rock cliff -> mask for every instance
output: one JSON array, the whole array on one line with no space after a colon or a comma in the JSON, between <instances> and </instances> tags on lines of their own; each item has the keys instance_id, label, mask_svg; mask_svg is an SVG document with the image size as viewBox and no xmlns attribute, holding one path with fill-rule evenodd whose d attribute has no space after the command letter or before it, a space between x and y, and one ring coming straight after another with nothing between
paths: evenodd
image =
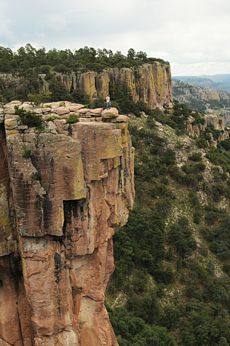
<instances>
[{"instance_id":1,"label":"rock cliff","mask_svg":"<svg viewBox=\"0 0 230 346\"><path fill-rule=\"evenodd\" d=\"M171 107L173 103L170 64L156 61L152 63L146 63L136 68L107 68L100 72L91 71L85 72L60 73L52 72L53 77L60 81L68 93L72 93L74 91L77 95L86 96L91 102L97 98L104 98L109 94L111 89L115 85L119 86L123 85L127 86L134 102L142 101L150 108L162 107L164 106ZM1 88L8 89L11 83L12 94L17 96L17 88L19 91L25 80L17 75L7 74L0 73L0 97L1 95ZM50 82L49 77L44 74L37 75L36 85L39 79L40 90L46 93L49 92L49 88ZM26 80L26 89L30 83L31 85L31 80Z\"/></svg>"},{"instance_id":2,"label":"rock cliff","mask_svg":"<svg viewBox=\"0 0 230 346\"><path fill-rule=\"evenodd\" d=\"M124 82L128 87L134 102L142 101L151 108L160 107L164 105L168 106L172 106L172 95L171 76L170 65L166 63L153 62L152 64L146 63L134 70L133 68L110 68L106 69L100 73L94 72L87 72L75 74L59 74L58 77L68 91L73 90L79 90L84 95L88 96L91 101L99 97L105 98L105 96L109 94L111 84L116 84L120 85Z\"/></svg>"},{"instance_id":3,"label":"rock cliff","mask_svg":"<svg viewBox=\"0 0 230 346\"><path fill-rule=\"evenodd\" d=\"M0 126L0 307L0 345L28 346L32 345L41 346L61 345L78 346L111 346L117 344L104 304L104 295L107 284L114 267L112 237L116 228L125 224L134 199L134 153L128 133L126 116L118 115L117 110L87 109L80 105L67 102L45 104L39 108L34 108L32 104L16 101L8 104L0 110L2 122ZM29 115L42 121L39 128L34 127L23 119L27 111L33 112ZM25 112L19 112L23 108Z\"/></svg>"},{"instance_id":4,"label":"rock cliff","mask_svg":"<svg viewBox=\"0 0 230 346\"><path fill-rule=\"evenodd\" d=\"M200 137L206 130L208 128L212 128L215 132L215 137L214 139L212 133L211 135L212 139L209 139L213 142L212 145L216 146L218 142L222 141L228 138L229 138L229 129L226 125L225 119L221 116L219 116L212 114L205 114L203 118L203 123L196 123L194 118L192 117L188 118L187 123L187 130L189 135L194 138Z\"/></svg>"},{"instance_id":5,"label":"rock cliff","mask_svg":"<svg viewBox=\"0 0 230 346\"><path fill-rule=\"evenodd\" d=\"M182 103L189 105L192 109L195 108L202 110L212 109L213 108L217 109L223 108L225 109L230 106L230 94L224 91L216 90L211 89L199 86L192 85L178 80L173 80L173 94L175 99Z\"/></svg>"}]
</instances>

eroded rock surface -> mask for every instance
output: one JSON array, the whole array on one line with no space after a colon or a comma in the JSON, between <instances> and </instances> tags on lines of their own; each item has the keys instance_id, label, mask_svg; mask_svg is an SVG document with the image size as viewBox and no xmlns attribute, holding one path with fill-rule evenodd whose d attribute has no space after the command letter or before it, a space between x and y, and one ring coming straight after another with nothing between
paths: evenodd
<instances>
[{"instance_id":1,"label":"eroded rock surface","mask_svg":"<svg viewBox=\"0 0 230 346\"><path fill-rule=\"evenodd\" d=\"M80 105L65 102L48 104L35 108L30 104L14 101L2 108L3 121L0 125L0 315L0 345L51 346L55 345L84 346L118 345L104 305L104 294L110 276L114 269L112 237L116 228L125 224L134 199L134 154L127 128L128 116L118 116L116 109L113 117L103 117L103 109L89 110ZM43 127L39 129L22 124L20 116L15 114L15 106L32 111L36 114L42 114ZM69 120L73 113L79 121L71 124Z\"/></svg>"},{"instance_id":2,"label":"eroded rock surface","mask_svg":"<svg viewBox=\"0 0 230 346\"><path fill-rule=\"evenodd\" d=\"M187 130L189 134L189 135L195 138L200 137L205 131L208 127L216 131L216 135L215 139L211 133L212 145L216 146L218 142L222 141L228 138L229 138L229 129L226 125L224 117L211 114L204 115L203 122L204 123L196 123L195 119L192 117L188 118L187 123Z\"/></svg>"},{"instance_id":3,"label":"eroded rock surface","mask_svg":"<svg viewBox=\"0 0 230 346\"><path fill-rule=\"evenodd\" d=\"M109 93L111 85L120 85L125 84L128 88L134 102L142 101L151 108L167 106L171 107L173 103L170 65L167 63L162 63L155 61L157 62L143 64L135 70L132 68L108 68L99 73L91 71L77 74L59 74L58 77L64 86L68 91L73 90L80 91L83 95L88 96L91 101L99 97L105 98Z\"/></svg>"},{"instance_id":4,"label":"eroded rock surface","mask_svg":"<svg viewBox=\"0 0 230 346\"><path fill-rule=\"evenodd\" d=\"M89 71L85 72L59 73L55 73L56 78L57 78L68 92L73 92L79 96L88 98L90 102L98 98L104 98L110 93L111 89L124 86L128 87L132 99L135 103L140 101L145 103L148 107L153 108L172 107L173 99L172 93L171 72L169 63L163 62L155 61L151 63L146 63L135 68L106 68L101 72ZM10 74L0 74L6 88L13 80L17 87L20 86L21 81L20 76L13 76ZM49 92L49 83L46 78L46 74L39 74L38 79L41 91L45 93Z\"/></svg>"}]
</instances>

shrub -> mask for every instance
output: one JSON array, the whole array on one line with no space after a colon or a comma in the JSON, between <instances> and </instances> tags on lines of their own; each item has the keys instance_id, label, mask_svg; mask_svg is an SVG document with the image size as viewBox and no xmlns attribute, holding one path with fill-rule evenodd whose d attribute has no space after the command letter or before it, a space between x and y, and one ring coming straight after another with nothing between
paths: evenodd
<instances>
[{"instance_id":1,"label":"shrub","mask_svg":"<svg viewBox=\"0 0 230 346\"><path fill-rule=\"evenodd\" d=\"M27 125L29 127L35 127L39 129L41 129L43 124L42 119L42 115L36 114L32 112L28 111L25 111L22 107L21 109L16 106L15 109L15 114L19 115L21 121L23 125Z\"/></svg>"},{"instance_id":2,"label":"shrub","mask_svg":"<svg viewBox=\"0 0 230 346\"><path fill-rule=\"evenodd\" d=\"M41 176L39 172L37 171L35 172L33 172L31 176L31 179L35 181L40 181L41 180Z\"/></svg>"},{"instance_id":3,"label":"shrub","mask_svg":"<svg viewBox=\"0 0 230 346\"><path fill-rule=\"evenodd\" d=\"M192 232L189 226L188 220L184 217L181 217L177 222L172 225L168 236L169 243L174 247L179 256L183 258L185 258L191 255L196 248L196 242L192 236Z\"/></svg>"},{"instance_id":4,"label":"shrub","mask_svg":"<svg viewBox=\"0 0 230 346\"><path fill-rule=\"evenodd\" d=\"M38 93L30 93L27 95L28 99L28 100L36 105L40 105L42 103L50 101L52 98L52 94L49 92L42 92Z\"/></svg>"},{"instance_id":5,"label":"shrub","mask_svg":"<svg viewBox=\"0 0 230 346\"><path fill-rule=\"evenodd\" d=\"M199 173L205 170L205 164L201 162L198 163L188 164L183 165L182 168L183 171L188 174L194 174Z\"/></svg>"},{"instance_id":6,"label":"shrub","mask_svg":"<svg viewBox=\"0 0 230 346\"><path fill-rule=\"evenodd\" d=\"M160 310L159 301L154 292L150 292L140 295L134 294L128 299L127 306L128 310L132 312L137 316L141 318L147 323L156 323L159 318L160 314Z\"/></svg>"},{"instance_id":7,"label":"shrub","mask_svg":"<svg viewBox=\"0 0 230 346\"><path fill-rule=\"evenodd\" d=\"M25 147L23 149L23 155L22 153L23 158L27 159L31 157L32 153L31 149L29 149Z\"/></svg>"},{"instance_id":8,"label":"shrub","mask_svg":"<svg viewBox=\"0 0 230 346\"><path fill-rule=\"evenodd\" d=\"M195 152L191 154L188 158L189 160L194 161L196 162L201 161L202 157L200 152Z\"/></svg>"},{"instance_id":9,"label":"shrub","mask_svg":"<svg viewBox=\"0 0 230 346\"><path fill-rule=\"evenodd\" d=\"M193 221L195 224L199 224L201 220L202 216L202 211L198 209L195 209L194 213L193 214Z\"/></svg>"},{"instance_id":10,"label":"shrub","mask_svg":"<svg viewBox=\"0 0 230 346\"><path fill-rule=\"evenodd\" d=\"M66 123L71 124L73 124L79 122L79 117L77 115L73 114L72 113L66 121Z\"/></svg>"}]
</instances>

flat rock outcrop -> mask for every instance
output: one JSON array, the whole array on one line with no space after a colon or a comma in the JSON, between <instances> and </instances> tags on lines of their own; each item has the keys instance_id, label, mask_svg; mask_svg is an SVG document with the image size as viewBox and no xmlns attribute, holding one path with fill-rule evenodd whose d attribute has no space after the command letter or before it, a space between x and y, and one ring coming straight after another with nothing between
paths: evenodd
<instances>
[{"instance_id":1,"label":"flat rock outcrop","mask_svg":"<svg viewBox=\"0 0 230 346\"><path fill-rule=\"evenodd\" d=\"M105 116L106 112L101 109L87 109L80 105L67 102L48 103L35 108L32 104L15 101L6 105L0 111L3 116L0 125L0 310L0 345L31 346L51 346L55 345L82 346L111 346L117 344L104 303L105 290L114 266L112 237L116 229L127 222L129 211L133 207L134 193L134 153L127 128L128 117L119 115L116 109L109 110L115 116ZM33 117L41 119L41 126L36 127L24 121L19 109L23 109Z\"/></svg>"}]
</instances>

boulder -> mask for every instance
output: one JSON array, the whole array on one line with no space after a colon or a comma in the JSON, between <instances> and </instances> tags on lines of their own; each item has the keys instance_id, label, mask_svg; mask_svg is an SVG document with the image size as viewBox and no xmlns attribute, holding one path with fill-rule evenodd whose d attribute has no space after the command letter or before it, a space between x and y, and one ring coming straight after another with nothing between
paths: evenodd
<instances>
[{"instance_id":1,"label":"boulder","mask_svg":"<svg viewBox=\"0 0 230 346\"><path fill-rule=\"evenodd\" d=\"M70 109L66 107L59 107L53 110L56 114L61 115L67 114L70 113Z\"/></svg>"},{"instance_id":2,"label":"boulder","mask_svg":"<svg viewBox=\"0 0 230 346\"><path fill-rule=\"evenodd\" d=\"M112 119L118 117L119 114L117 108L111 107L113 108L103 110L102 113L102 119Z\"/></svg>"}]
</instances>

